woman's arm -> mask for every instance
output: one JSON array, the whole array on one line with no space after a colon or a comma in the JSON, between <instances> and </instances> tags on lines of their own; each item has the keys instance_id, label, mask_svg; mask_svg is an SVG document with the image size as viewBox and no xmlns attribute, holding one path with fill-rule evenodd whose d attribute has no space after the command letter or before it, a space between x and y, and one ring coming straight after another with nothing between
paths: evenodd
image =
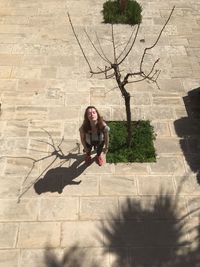
<instances>
[{"instance_id":1,"label":"woman's arm","mask_svg":"<svg viewBox=\"0 0 200 267\"><path fill-rule=\"evenodd\" d=\"M109 129L106 129L106 131L104 131L104 153L107 153L108 152L109 144Z\"/></svg>"},{"instance_id":2,"label":"woman's arm","mask_svg":"<svg viewBox=\"0 0 200 267\"><path fill-rule=\"evenodd\" d=\"M82 127L79 129L80 133L80 139L84 149L84 153L85 151L87 154L88 147L87 149L85 138L85 134L82 128Z\"/></svg>"}]
</instances>

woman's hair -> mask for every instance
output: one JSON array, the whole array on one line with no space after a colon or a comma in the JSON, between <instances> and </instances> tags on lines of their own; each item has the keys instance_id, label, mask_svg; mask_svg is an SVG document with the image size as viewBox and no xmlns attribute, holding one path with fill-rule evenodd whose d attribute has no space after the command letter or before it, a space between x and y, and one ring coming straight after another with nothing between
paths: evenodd
<instances>
[{"instance_id":1,"label":"woman's hair","mask_svg":"<svg viewBox=\"0 0 200 267\"><path fill-rule=\"evenodd\" d=\"M89 109L95 109L97 113L97 130L101 130L105 127L104 123L103 118L100 114L98 110L93 106L88 106L85 111L84 116L84 120L82 126L83 131L86 132L90 131L91 129L90 121L89 121L87 112L88 112Z\"/></svg>"}]
</instances>

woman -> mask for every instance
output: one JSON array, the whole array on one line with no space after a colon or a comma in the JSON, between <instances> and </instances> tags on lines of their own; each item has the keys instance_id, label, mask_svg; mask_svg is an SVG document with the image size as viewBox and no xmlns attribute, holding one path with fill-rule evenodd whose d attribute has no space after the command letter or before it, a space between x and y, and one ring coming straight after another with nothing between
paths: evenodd
<instances>
[{"instance_id":1,"label":"woman","mask_svg":"<svg viewBox=\"0 0 200 267\"><path fill-rule=\"evenodd\" d=\"M84 152L86 153L85 161L88 165L92 162L91 153L92 147L96 148L97 154L95 159L98 165L101 166L103 165L104 161L103 162L102 152L107 153L108 149L109 139L109 128L103 119L100 115L97 109L93 106L88 106L85 111L83 124L82 125L80 129L80 134L81 142L84 148Z\"/></svg>"}]
</instances>

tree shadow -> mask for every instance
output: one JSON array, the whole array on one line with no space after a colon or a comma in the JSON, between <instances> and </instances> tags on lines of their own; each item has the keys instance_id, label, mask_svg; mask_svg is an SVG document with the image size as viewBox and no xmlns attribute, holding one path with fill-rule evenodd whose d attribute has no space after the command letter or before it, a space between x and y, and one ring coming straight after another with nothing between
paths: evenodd
<instances>
[{"instance_id":1,"label":"tree shadow","mask_svg":"<svg viewBox=\"0 0 200 267\"><path fill-rule=\"evenodd\" d=\"M143 207L142 202L132 198L127 198L121 205L120 214L110 214L109 221L101 223L99 227L100 232L105 236L105 240L101 243L104 247L104 253L110 253L113 258L113 267L141 267L145 266L152 267L171 267L180 266L195 267L200 266L199 245L199 230L196 238L198 241L198 247L192 250L192 241L188 237L189 234L194 233L197 227L189 226L188 221L192 212L182 215L177 213L184 208L179 205L177 196L173 198L170 194L165 194L161 192L159 196L155 199L150 207ZM150 202L146 202L147 206L149 206Z\"/></svg>"},{"instance_id":2,"label":"tree shadow","mask_svg":"<svg viewBox=\"0 0 200 267\"><path fill-rule=\"evenodd\" d=\"M110 214L108 220L100 222L98 229L105 239L99 237L100 245L103 249L102 260L109 252L109 266L112 267L200 267L200 227L199 220L193 221L193 214L199 215L200 206L188 212L179 196L183 184L187 177L181 181L177 191L177 195L170 195L161 191L157 197L149 199L145 202L135 198L126 198L125 202L120 201L120 213ZM45 256L45 266L52 267L95 267L102 266L103 261L92 253L92 261L91 258L91 252L88 258L88 248L82 248L75 244L65 252L60 260L55 252L50 249L46 249Z\"/></svg>"},{"instance_id":3,"label":"tree shadow","mask_svg":"<svg viewBox=\"0 0 200 267\"><path fill-rule=\"evenodd\" d=\"M64 167L60 166L56 168L49 169L45 175L41 178L34 184L34 188L36 193L39 194L47 192L55 192L62 193L64 187L68 185L79 185L81 182L81 180L77 181L74 181L77 177L81 175L81 174L88 166L84 161L84 156L82 155L75 155L73 158L76 160L68 167Z\"/></svg>"},{"instance_id":4,"label":"tree shadow","mask_svg":"<svg viewBox=\"0 0 200 267\"><path fill-rule=\"evenodd\" d=\"M189 117L184 117L177 120L174 123L175 130L177 135L181 138L179 142L182 150L184 154L186 162L187 162L191 170L197 174L197 180L200 185L200 87L199 87L195 89L194 89L189 92L187 96L183 97L183 99L186 109L188 116Z\"/></svg>"},{"instance_id":5,"label":"tree shadow","mask_svg":"<svg viewBox=\"0 0 200 267\"><path fill-rule=\"evenodd\" d=\"M48 249L46 249L44 257L44 260L47 267L87 267L98 267L98 263L93 258L92 262L89 262L87 256L86 251L80 248L76 245L73 246L66 251L65 252L62 258L59 260L57 256L52 250Z\"/></svg>"}]
</instances>

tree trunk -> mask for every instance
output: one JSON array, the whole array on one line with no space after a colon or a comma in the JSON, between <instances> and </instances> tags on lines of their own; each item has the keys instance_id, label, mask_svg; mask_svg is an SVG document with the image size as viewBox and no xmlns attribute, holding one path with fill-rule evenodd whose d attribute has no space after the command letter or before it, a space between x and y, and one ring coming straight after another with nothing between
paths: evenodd
<instances>
[{"instance_id":1,"label":"tree trunk","mask_svg":"<svg viewBox=\"0 0 200 267\"><path fill-rule=\"evenodd\" d=\"M127 140L127 146L129 147L131 146L132 132L131 117L130 101L130 95L126 90L126 93L124 97L126 110L127 126L127 135L128 133Z\"/></svg>"},{"instance_id":2,"label":"tree trunk","mask_svg":"<svg viewBox=\"0 0 200 267\"><path fill-rule=\"evenodd\" d=\"M127 83L123 83L121 80L121 75L119 70L119 66L116 64L112 64L112 65L114 72L115 77L119 88L124 98L126 110L127 126L127 146L130 147L131 145L132 134L131 117L130 100L130 94L125 88L125 84Z\"/></svg>"},{"instance_id":3,"label":"tree trunk","mask_svg":"<svg viewBox=\"0 0 200 267\"><path fill-rule=\"evenodd\" d=\"M126 11L125 10L127 4L127 0L119 0L119 6L121 15L122 14Z\"/></svg>"}]
</instances>

